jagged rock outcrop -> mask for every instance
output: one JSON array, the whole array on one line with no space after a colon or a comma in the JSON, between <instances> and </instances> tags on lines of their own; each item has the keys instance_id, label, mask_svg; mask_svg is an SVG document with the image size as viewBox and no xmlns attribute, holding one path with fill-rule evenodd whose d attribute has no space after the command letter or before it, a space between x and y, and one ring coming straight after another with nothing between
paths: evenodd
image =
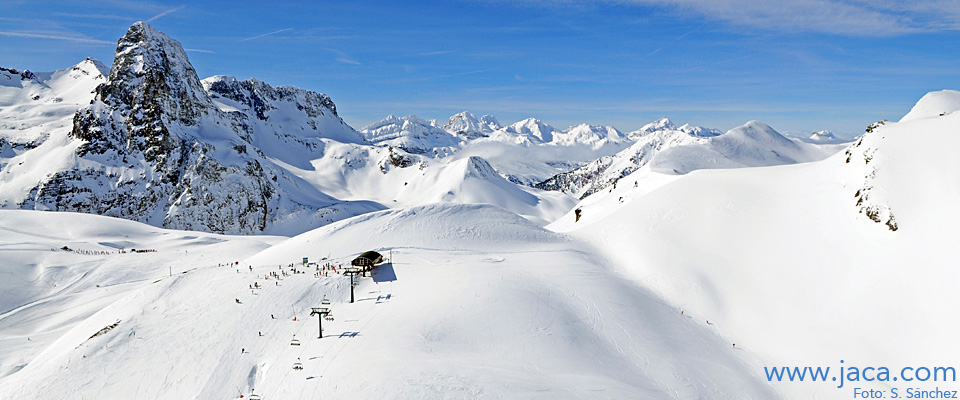
<instances>
[{"instance_id":1,"label":"jagged rock outcrop","mask_svg":"<svg viewBox=\"0 0 960 400\"><path fill-rule=\"evenodd\" d=\"M241 82L220 80L211 84L211 93L247 105L247 109L224 113L207 92L178 42L142 22L133 25L118 43L115 62L105 83L98 86L93 102L75 113L70 136L81 141L76 151L78 159L75 167L54 173L38 184L20 204L22 208L93 213L136 220L170 228L246 234L262 232L272 223L291 214L314 213L336 201L306 185L297 185L298 179L272 163L254 143L264 136L283 136L268 126L251 123L251 117L266 120L277 102L293 103L298 111L307 115L305 124L317 131L319 118L342 124L329 97L300 89L274 88L255 80ZM309 151L321 146L309 142L305 148ZM298 136L304 143L307 133ZM304 193L291 193L291 187Z\"/></svg>"}]
</instances>

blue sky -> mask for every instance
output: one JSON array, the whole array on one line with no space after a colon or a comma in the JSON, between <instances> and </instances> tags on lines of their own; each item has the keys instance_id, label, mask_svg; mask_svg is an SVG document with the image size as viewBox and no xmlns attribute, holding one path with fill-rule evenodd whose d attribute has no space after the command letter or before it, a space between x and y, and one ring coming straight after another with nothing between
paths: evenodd
<instances>
[{"instance_id":1,"label":"blue sky","mask_svg":"<svg viewBox=\"0 0 960 400\"><path fill-rule=\"evenodd\" d=\"M868 124L879 119L899 119L927 91L960 87L960 0L917 0L910 3L886 0L724 0L512 1L380 2L352 1L264 2L206 1L155 3L133 1L57 2L5 0L0 6L0 66L41 71L68 67L89 56L111 64L116 41L136 20L144 20L182 43L201 78L218 74L257 78L274 85L293 85L329 94L348 123L358 128L392 114L444 119L461 110L497 116L504 124L532 116L559 128L580 123L607 124L629 132L663 115L682 123L729 129L755 118L781 131L833 130L843 135L859 135Z\"/></svg>"}]
</instances>

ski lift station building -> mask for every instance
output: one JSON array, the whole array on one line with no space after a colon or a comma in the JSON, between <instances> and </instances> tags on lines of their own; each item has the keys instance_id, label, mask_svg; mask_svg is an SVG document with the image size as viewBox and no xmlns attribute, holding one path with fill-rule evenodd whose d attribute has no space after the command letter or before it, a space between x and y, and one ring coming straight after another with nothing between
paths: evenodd
<instances>
[{"instance_id":1,"label":"ski lift station building","mask_svg":"<svg viewBox=\"0 0 960 400\"><path fill-rule=\"evenodd\" d=\"M383 262L383 258L381 254L375 251L368 251L361 254L350 262L352 266L360 267L362 271L367 271L372 270L373 267L382 262Z\"/></svg>"}]
</instances>

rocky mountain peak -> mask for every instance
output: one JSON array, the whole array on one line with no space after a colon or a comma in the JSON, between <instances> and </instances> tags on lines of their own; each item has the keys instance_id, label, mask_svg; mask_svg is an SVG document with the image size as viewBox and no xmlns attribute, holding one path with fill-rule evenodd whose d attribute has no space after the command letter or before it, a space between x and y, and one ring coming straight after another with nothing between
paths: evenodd
<instances>
[{"instance_id":1,"label":"rocky mountain peak","mask_svg":"<svg viewBox=\"0 0 960 400\"><path fill-rule=\"evenodd\" d=\"M197 75L180 43L155 29L145 22L135 22L118 42L114 64L110 72L107 84L98 89L98 99L110 106L128 108L132 117L142 113L145 122L153 122L162 117L165 121L181 123L185 125L196 125L205 111L213 108L213 104L204 90Z\"/></svg>"}]
</instances>

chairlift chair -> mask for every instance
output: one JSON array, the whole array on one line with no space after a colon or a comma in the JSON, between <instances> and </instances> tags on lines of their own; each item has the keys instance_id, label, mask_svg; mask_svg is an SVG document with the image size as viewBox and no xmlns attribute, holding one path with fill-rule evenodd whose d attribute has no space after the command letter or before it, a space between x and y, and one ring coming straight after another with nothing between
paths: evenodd
<instances>
[{"instance_id":1,"label":"chairlift chair","mask_svg":"<svg viewBox=\"0 0 960 400\"><path fill-rule=\"evenodd\" d=\"M302 370L304 369L302 363L298 362L295 362L292 367L295 370Z\"/></svg>"},{"instance_id":2,"label":"chairlift chair","mask_svg":"<svg viewBox=\"0 0 960 400\"><path fill-rule=\"evenodd\" d=\"M291 344L293 346L300 346L300 341L294 337L291 341L290 345Z\"/></svg>"},{"instance_id":3,"label":"chairlift chair","mask_svg":"<svg viewBox=\"0 0 960 400\"><path fill-rule=\"evenodd\" d=\"M261 400L261 397L259 395L255 394L251 394L249 398L251 400Z\"/></svg>"}]
</instances>

